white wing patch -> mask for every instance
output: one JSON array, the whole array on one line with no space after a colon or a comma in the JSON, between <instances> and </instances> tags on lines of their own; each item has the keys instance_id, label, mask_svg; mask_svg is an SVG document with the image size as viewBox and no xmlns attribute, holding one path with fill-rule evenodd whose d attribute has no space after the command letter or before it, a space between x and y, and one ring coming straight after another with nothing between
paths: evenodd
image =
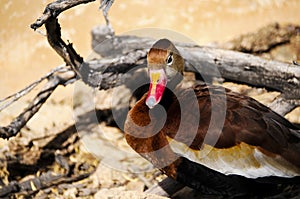
<instances>
[{"instance_id":1,"label":"white wing patch","mask_svg":"<svg viewBox=\"0 0 300 199\"><path fill-rule=\"evenodd\" d=\"M233 174L244 176L250 178L254 178L272 176L287 177L291 177L300 176L300 168L298 168L279 156L270 157L264 154L255 147L244 143L238 145L230 148L219 149L205 144L202 148L198 150L194 150L190 148L183 143L177 141L167 136L171 149L176 153L192 161L200 164L217 171L226 175Z\"/></svg>"}]
</instances>

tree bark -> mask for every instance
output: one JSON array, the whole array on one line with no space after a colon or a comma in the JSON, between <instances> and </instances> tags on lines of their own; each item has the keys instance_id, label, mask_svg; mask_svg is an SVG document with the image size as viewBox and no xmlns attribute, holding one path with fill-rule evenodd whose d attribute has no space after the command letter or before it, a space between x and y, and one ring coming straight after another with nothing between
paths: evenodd
<instances>
[{"instance_id":1,"label":"tree bark","mask_svg":"<svg viewBox=\"0 0 300 199\"><path fill-rule=\"evenodd\" d=\"M211 77L221 77L227 80L248 84L259 87L265 87L274 90L280 91L286 99L294 100L298 102L300 98L300 66L295 64L263 59L257 56L239 52L202 46L192 44L176 43L175 43L186 62L186 66L185 70L200 73L204 79L208 79ZM107 58L103 60L99 60L99 66L93 65L93 71L96 71L103 67L102 63L111 60L114 66L123 68L124 73L139 63L132 63L133 58L141 63L146 64L146 54L149 49L155 40L147 38L143 38L134 36L118 36L102 41L96 40L99 38L104 38L100 35L96 35L99 30L95 29L93 31L93 44L94 50L102 56ZM84 71L89 71L88 66ZM88 84L90 83L88 79L86 79Z\"/></svg>"}]
</instances>

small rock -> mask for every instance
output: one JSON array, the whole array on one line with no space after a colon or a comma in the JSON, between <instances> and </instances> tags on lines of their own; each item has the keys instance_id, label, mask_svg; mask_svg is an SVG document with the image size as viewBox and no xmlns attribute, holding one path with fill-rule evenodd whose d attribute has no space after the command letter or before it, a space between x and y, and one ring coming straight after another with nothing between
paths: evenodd
<instances>
[{"instance_id":1,"label":"small rock","mask_svg":"<svg viewBox=\"0 0 300 199\"><path fill-rule=\"evenodd\" d=\"M78 193L78 192L77 188L73 187L74 188L70 188L66 190L63 194L64 197L67 198L76 198L76 197Z\"/></svg>"},{"instance_id":2,"label":"small rock","mask_svg":"<svg viewBox=\"0 0 300 199\"><path fill-rule=\"evenodd\" d=\"M141 192L143 192L145 186L143 182L139 181L131 181L126 184L126 189L129 190Z\"/></svg>"},{"instance_id":3,"label":"small rock","mask_svg":"<svg viewBox=\"0 0 300 199\"><path fill-rule=\"evenodd\" d=\"M142 192L134 191L124 191L117 189L103 189L99 191L94 195L94 198L97 199L166 199L168 198L152 194L147 194Z\"/></svg>"}]
</instances>

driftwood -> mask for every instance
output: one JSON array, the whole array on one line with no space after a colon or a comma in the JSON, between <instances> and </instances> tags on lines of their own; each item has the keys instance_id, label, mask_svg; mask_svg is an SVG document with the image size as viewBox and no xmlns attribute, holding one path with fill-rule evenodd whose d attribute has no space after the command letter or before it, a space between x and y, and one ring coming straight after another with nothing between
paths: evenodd
<instances>
[{"instance_id":1,"label":"driftwood","mask_svg":"<svg viewBox=\"0 0 300 199\"><path fill-rule=\"evenodd\" d=\"M252 85L264 87L278 90L282 92L280 99L280 103L284 102L288 106L279 106L274 102L273 107L280 113L286 113L299 105L300 93L300 67L295 64L289 64L277 61L267 60L247 54L231 51L178 43L178 45L186 61L186 71L191 71L199 73L207 79L210 77L222 77L228 80L246 83ZM132 77L132 73L127 73L132 69L141 67L145 67L146 60L147 46L152 46L153 40L131 36L122 36L118 37L114 37L113 40L118 40L115 50L109 52L120 52L113 58L105 58L98 60L82 63L79 67L75 67L84 82L91 86L101 89L107 89L124 84L124 82ZM8 138L15 135L27 121L23 120L22 125L13 122L9 128L0 128L0 136L3 138ZM69 79L55 78L50 82L51 88L45 88L50 94L58 84L62 84ZM131 48L125 45L127 41L136 45ZM141 42L145 43L145 50L138 47ZM49 95L45 95L40 101L47 99ZM106 45L102 45L103 49L106 49ZM18 125L17 131L13 129ZM54 80L59 81L53 84ZM18 123L21 119L17 119ZM32 106L27 109L32 109Z\"/></svg>"},{"instance_id":2,"label":"driftwood","mask_svg":"<svg viewBox=\"0 0 300 199\"><path fill-rule=\"evenodd\" d=\"M263 59L253 55L234 51L194 45L195 44L176 43L176 45L186 61L186 71L190 71L199 73L203 76L214 77L221 77L227 80L249 84L254 86L270 88L282 92L287 99L300 99L300 67L292 63L289 64L277 61ZM127 54L132 55L140 53L142 57L156 40L153 39L136 37L134 36L117 36L108 40L103 42L101 41L97 42L97 34L99 34L99 30L93 30L93 44L94 50L103 56L116 57L123 56ZM122 60L124 64L131 64L131 57L123 57ZM97 70L95 66L92 69ZM103 67L101 64L99 68Z\"/></svg>"},{"instance_id":3,"label":"driftwood","mask_svg":"<svg viewBox=\"0 0 300 199\"><path fill-rule=\"evenodd\" d=\"M186 71L190 71L198 73L208 81L213 77L221 77L226 80L248 84L259 87L264 87L272 90L276 90L282 93L270 106L272 109L280 114L284 115L292 110L300 104L300 68L298 64L294 63L287 63L276 61L263 59L257 56L252 55L229 50L219 49L207 47L203 47L191 44L176 43L186 61ZM93 37L93 47L95 51L105 58L88 64L81 70L85 71L82 76L85 82L92 86L97 86L101 89L106 89L123 83L131 76L126 72L140 64L145 66L146 61L145 59L147 51L151 46L155 40L148 38L144 38L132 36L116 36L112 38L104 40L105 36L101 33L106 32L104 27L99 27L94 29L92 33ZM113 68L126 73L125 77L120 74L110 73L103 78L102 73L106 67L110 72ZM111 63L111 66L103 65L101 61ZM108 81L112 85L107 85ZM122 62L121 66L118 62Z\"/></svg>"},{"instance_id":4,"label":"driftwood","mask_svg":"<svg viewBox=\"0 0 300 199\"><path fill-rule=\"evenodd\" d=\"M93 44L95 51L102 55L103 59L84 62L82 57L76 51L71 44L67 44L62 40L60 32L61 27L58 22L57 17L60 13L77 5L94 1L94 0L59 0L48 5L43 14L31 27L35 30L45 24L47 32L47 38L51 46L63 59L70 68L66 67L66 72L62 74L54 74L48 77L49 80L45 87L37 96L25 111L18 116L8 127L0 127L0 137L5 138L9 138L16 135L20 130L39 109L56 88L59 85L64 85L80 78L87 84L98 89L107 89L124 84L126 80L132 78L133 73L128 71L135 68L145 67L146 61L146 53L155 40L148 38L143 38L132 36L113 36L110 29L108 37L102 34L101 30L93 30ZM227 80L244 83L260 87L265 87L272 90L280 91L282 94L272 106L282 108L277 110L280 114L285 114L300 104L300 69L299 65L291 63L291 64L270 60L266 60L256 56L228 50L199 46L192 44L176 43L186 62L186 71L191 71L200 74L202 79L210 81L215 77ZM169 196L181 188L181 185L170 183L166 180L159 184L160 188L164 187L165 193L154 188L147 192L153 192ZM104 14L107 18L107 11L113 2L113 0L105 0L101 2L104 9ZM10 190L12 192L16 190L16 184L12 183L10 189L2 190L5 196ZM104 42L102 38L111 38ZM36 181L41 183L41 178ZM278 106L278 104L284 104L284 106Z\"/></svg>"},{"instance_id":5,"label":"driftwood","mask_svg":"<svg viewBox=\"0 0 300 199\"><path fill-rule=\"evenodd\" d=\"M30 119L40 108L50 96L57 86L61 85L65 85L71 82L77 78L74 73L74 71L79 78L82 75L79 72L80 65L83 63L83 58L76 52L71 43L70 44L66 44L61 37L61 29L59 24L57 18L60 13L64 11L80 4L87 3L91 2L96 0L69 0L61 1L59 0L54 2L47 5L41 17L37 19L35 23L31 24L31 28L35 30L43 25L45 25L47 32L47 38L50 45L63 59L67 65L71 67L72 71L70 71L67 67L63 69L67 71L66 73L57 75L52 73L47 76L48 82L42 90L38 94L31 104L17 117L7 126L0 128L0 137L6 139L17 135L17 134L26 124ZM105 17L107 17L107 12L112 3L112 0L106 0L101 2L101 6L104 10ZM11 97L19 98L15 96L24 95L30 91L30 89L25 89L26 92L21 91ZM1 100L2 102L7 100Z\"/></svg>"},{"instance_id":6,"label":"driftwood","mask_svg":"<svg viewBox=\"0 0 300 199\"><path fill-rule=\"evenodd\" d=\"M34 114L38 112L41 107L50 96L57 87L57 86L61 85L65 85L72 82L72 80L75 80L75 76L74 72L66 68L64 68L63 72L53 73L50 74L52 75L47 76L48 81L44 87L37 95L32 101L32 103L17 117L7 126L5 127L0 127L0 137L6 139L13 136L17 135L17 134L26 124L33 116Z\"/></svg>"}]
</instances>

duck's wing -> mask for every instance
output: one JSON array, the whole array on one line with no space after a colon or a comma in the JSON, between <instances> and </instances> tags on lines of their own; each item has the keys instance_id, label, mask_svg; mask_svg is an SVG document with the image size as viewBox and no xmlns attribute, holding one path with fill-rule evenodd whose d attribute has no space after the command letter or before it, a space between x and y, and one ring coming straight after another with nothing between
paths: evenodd
<instances>
[{"instance_id":1,"label":"duck's wing","mask_svg":"<svg viewBox=\"0 0 300 199\"><path fill-rule=\"evenodd\" d=\"M168 118L164 131L168 138L171 147L174 152L190 160L227 175L235 174L251 178L256 178L272 176L287 177L300 176L300 144L299 131L287 120L260 103L250 97L244 96L226 89L216 86L200 84L193 89L197 99L197 103L189 103L190 99L191 91L186 90L171 104L168 113ZM201 118L197 118L197 110ZM180 104L183 110L179 110ZM217 113L211 113L217 110Z\"/></svg>"}]
</instances>

